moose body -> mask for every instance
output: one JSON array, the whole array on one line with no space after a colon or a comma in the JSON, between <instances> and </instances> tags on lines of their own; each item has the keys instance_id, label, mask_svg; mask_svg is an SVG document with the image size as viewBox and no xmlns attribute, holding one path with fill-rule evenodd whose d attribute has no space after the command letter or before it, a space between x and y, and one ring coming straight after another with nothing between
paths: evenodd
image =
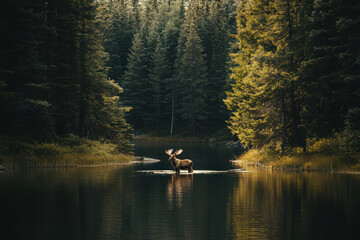
<instances>
[{"instance_id":1,"label":"moose body","mask_svg":"<svg viewBox=\"0 0 360 240\"><path fill-rule=\"evenodd\" d=\"M170 156L168 160L172 162L171 163L177 173L181 172L179 171L181 170L185 170L187 169L189 173L193 172L193 167L192 169L193 163L190 159L186 159L180 160L182 159L178 159L175 157L179 155L184 151L181 149L177 150L175 153L171 153L173 152L173 148L168 150L164 152Z\"/></svg>"}]
</instances>

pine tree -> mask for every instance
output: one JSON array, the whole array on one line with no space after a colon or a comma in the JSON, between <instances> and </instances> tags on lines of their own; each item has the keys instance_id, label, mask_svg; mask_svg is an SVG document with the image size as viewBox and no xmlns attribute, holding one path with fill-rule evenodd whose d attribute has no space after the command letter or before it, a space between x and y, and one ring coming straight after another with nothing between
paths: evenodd
<instances>
[{"instance_id":1,"label":"pine tree","mask_svg":"<svg viewBox=\"0 0 360 240\"><path fill-rule=\"evenodd\" d=\"M124 104L132 108L128 120L136 127L141 127L145 126L147 121L149 120L149 116L153 109L149 109L148 104L151 100L151 96L150 85L148 77L147 61L145 56L145 50L143 42L142 43L141 33L137 33L134 38L132 46L130 56L129 54L127 69L124 76L124 82L122 83L124 90Z\"/></svg>"},{"instance_id":2,"label":"pine tree","mask_svg":"<svg viewBox=\"0 0 360 240\"><path fill-rule=\"evenodd\" d=\"M305 105L305 110L306 116L305 123L310 135L314 137L327 137L332 135L334 131L338 132L344 125L344 117L347 111L353 106L358 106L358 97L355 93L359 86L359 65L358 61L359 51L359 32L356 30L359 26L359 21L356 20L359 12L358 8L359 4L352 1L343 1L331 0L329 1L316 1L313 6L314 8L313 13L310 17L311 22L308 26L310 35L309 44L309 50L303 63L302 76L304 80L304 88L306 92Z\"/></svg>"},{"instance_id":3,"label":"pine tree","mask_svg":"<svg viewBox=\"0 0 360 240\"><path fill-rule=\"evenodd\" d=\"M296 73L293 53L292 36L296 27L293 21L295 14L294 2L290 1L281 2L269 0L270 1L242 1L237 18L238 31L237 36L239 52L231 55L235 66L232 70L232 77L235 81L232 92L228 92L228 97L225 102L234 115L230 118L231 130L248 146L261 147L269 145L275 148L281 141L281 150L285 152L285 145L289 140L289 135L294 134L294 129L289 129L288 120L295 121L295 114L290 117L288 113L289 105L292 110L295 99L293 95L295 90Z\"/></svg>"},{"instance_id":4,"label":"pine tree","mask_svg":"<svg viewBox=\"0 0 360 240\"><path fill-rule=\"evenodd\" d=\"M2 40L5 45L1 44L0 69L0 105L3 134L10 134L14 136L27 136L37 140L55 140L57 135L61 137L70 134L77 134L81 137L96 139L105 138L117 144L122 151L129 150L131 137L129 125L125 121L124 115L127 109L122 107L118 99L121 88L113 81L108 78L108 68L106 64L108 57L103 48L96 7L100 3L89 0L81 0L47 1L37 0L24 2L14 1L5 1L5 8L1 8L1 20L0 29Z\"/></svg>"},{"instance_id":5,"label":"pine tree","mask_svg":"<svg viewBox=\"0 0 360 240\"><path fill-rule=\"evenodd\" d=\"M2 89L1 116L3 132L13 135L28 135L37 138L51 138L53 134L52 122L50 118L50 105L48 99L48 94L46 52L44 45L46 41L46 36L49 31L46 20L46 4L42 1L25 2L19 1L3 1L0 13L1 17L0 32L1 36L0 59L0 72Z\"/></svg>"},{"instance_id":6,"label":"pine tree","mask_svg":"<svg viewBox=\"0 0 360 240\"><path fill-rule=\"evenodd\" d=\"M164 1L159 3L157 9L156 7L156 12L154 12L151 19L150 18L148 33L146 40L147 44L147 50L152 54L155 50L158 38L162 36L163 32L168 21L169 11L170 13L170 7L167 1Z\"/></svg>"},{"instance_id":7,"label":"pine tree","mask_svg":"<svg viewBox=\"0 0 360 240\"><path fill-rule=\"evenodd\" d=\"M171 94L171 83L169 83L170 71L170 67L166 57L167 50L164 46L162 39L159 36L155 50L152 56L153 69L150 72L149 76L153 94L154 114L155 115L153 118L157 126L164 121L165 113L166 109L169 105L167 104L169 99L168 95Z\"/></svg>"},{"instance_id":8,"label":"pine tree","mask_svg":"<svg viewBox=\"0 0 360 240\"><path fill-rule=\"evenodd\" d=\"M57 135L62 136L69 134L78 134L78 116L79 118L78 103L79 90L78 69L79 63L77 55L78 52L77 41L79 30L79 23L73 19L78 19L79 12L77 6L73 0L66 1L50 1L48 7L48 23L50 28L57 32L49 40L48 51L53 53L48 58L50 67L48 68L50 91L49 89L49 99L51 106L51 116L54 122L54 127Z\"/></svg>"},{"instance_id":9,"label":"pine tree","mask_svg":"<svg viewBox=\"0 0 360 240\"><path fill-rule=\"evenodd\" d=\"M121 87L113 80L108 77L108 68L106 64L109 58L102 45L100 28L103 26L98 22L99 14L97 14L97 5L91 1L84 0L80 3L79 28L80 32L78 53L78 58L80 61L80 66L78 73L80 89L79 106L80 111L79 116L79 136L97 139L105 138L117 145L119 150L124 152L129 150L131 146L129 141L131 137L130 131L130 127L125 120L125 114L129 109L125 107L122 107L119 101L119 95L122 91Z\"/></svg>"},{"instance_id":10,"label":"pine tree","mask_svg":"<svg viewBox=\"0 0 360 240\"><path fill-rule=\"evenodd\" d=\"M205 111L206 107L205 103L206 95L205 91L206 85L206 64L204 59L203 50L201 46L201 41L197 33L193 19L189 18L189 30L181 58L181 62L179 79L180 91L180 108L179 110L183 119L187 122L189 131L194 134L201 126L201 124L205 118Z\"/></svg>"},{"instance_id":11,"label":"pine tree","mask_svg":"<svg viewBox=\"0 0 360 240\"><path fill-rule=\"evenodd\" d=\"M136 18L138 7L136 6L132 9L131 1L123 0L117 1L100 1L98 10L99 12L99 22L101 25L103 44L105 48L105 51L109 53L109 60L106 65L110 67L109 72L109 77L119 83L121 83L122 78L126 69L127 61L127 57L130 51L133 36L137 28Z\"/></svg>"},{"instance_id":12,"label":"pine tree","mask_svg":"<svg viewBox=\"0 0 360 240\"><path fill-rule=\"evenodd\" d=\"M172 73L174 73L176 58L177 60L177 50L180 33L184 20L184 7L183 2L182 0L178 0L173 2L170 9L168 20L164 28L163 33L164 45L166 46L167 52L167 60L169 63L171 70Z\"/></svg>"},{"instance_id":13,"label":"pine tree","mask_svg":"<svg viewBox=\"0 0 360 240\"><path fill-rule=\"evenodd\" d=\"M213 1L210 6L208 20L209 29L210 33L211 51L209 55L208 72L208 85L207 90L208 96L207 102L209 115L207 121L211 129L217 129L224 125L225 120L227 116L226 108L222 101L225 97L225 91L226 81L228 77L228 58L230 46L230 41L229 34L230 28L227 22L228 20L226 15L224 6L219 1Z\"/></svg>"},{"instance_id":14,"label":"pine tree","mask_svg":"<svg viewBox=\"0 0 360 240\"><path fill-rule=\"evenodd\" d=\"M169 15L169 19L165 27L163 32L164 44L167 50L167 54L166 58L168 63L170 74L168 81L169 81L168 97L167 101L168 111L164 111L165 115L169 115L170 129L170 135L172 135L174 131L176 119L178 118L176 111L178 107L177 94L178 96L177 86L178 80L178 73L176 67L180 65L180 61L181 57L178 53L179 48L177 44L181 42L180 37L181 28L183 24L185 11L184 8L184 4L182 0L177 0L172 3L170 9Z\"/></svg>"}]
</instances>

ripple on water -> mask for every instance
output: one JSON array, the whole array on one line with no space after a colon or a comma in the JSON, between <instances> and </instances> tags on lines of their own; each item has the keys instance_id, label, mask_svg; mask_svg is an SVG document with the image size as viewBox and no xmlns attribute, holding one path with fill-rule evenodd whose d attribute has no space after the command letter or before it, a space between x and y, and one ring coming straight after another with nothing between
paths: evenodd
<instances>
[{"instance_id":1,"label":"ripple on water","mask_svg":"<svg viewBox=\"0 0 360 240\"><path fill-rule=\"evenodd\" d=\"M133 163L142 164L147 164L160 162L161 160L153 158L144 157L142 160L137 160L133 161Z\"/></svg>"},{"instance_id":2,"label":"ripple on water","mask_svg":"<svg viewBox=\"0 0 360 240\"><path fill-rule=\"evenodd\" d=\"M183 175L191 175L206 174L210 175L211 174L219 174L238 173L242 173L251 172L244 169L232 169L230 170L195 170L191 173L190 173L186 170L184 170L180 171L180 174ZM175 171L173 170L138 170L137 173L140 173L150 175L171 175L175 174Z\"/></svg>"}]
</instances>

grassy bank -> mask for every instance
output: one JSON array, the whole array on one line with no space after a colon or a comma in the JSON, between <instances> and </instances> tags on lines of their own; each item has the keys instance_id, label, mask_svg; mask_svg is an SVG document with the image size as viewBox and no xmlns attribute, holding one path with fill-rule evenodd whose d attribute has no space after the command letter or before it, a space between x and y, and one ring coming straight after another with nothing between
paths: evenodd
<instances>
[{"instance_id":1,"label":"grassy bank","mask_svg":"<svg viewBox=\"0 0 360 240\"><path fill-rule=\"evenodd\" d=\"M72 167L96 165L106 165L124 163L128 162L132 160L132 156L124 154L118 152L116 145L105 141L103 142L95 141L87 139L82 139L75 136L71 136L59 139L53 142L32 142L27 139L16 139L0 138L0 163L8 168L21 168L44 167Z\"/></svg>"},{"instance_id":2,"label":"grassy bank","mask_svg":"<svg viewBox=\"0 0 360 240\"><path fill-rule=\"evenodd\" d=\"M236 163L243 166L257 166L275 169L297 170L320 171L360 171L360 156L358 155L349 156L335 155L323 154L319 153L297 154L292 154L282 155L275 153L269 152L265 150L251 149L237 159Z\"/></svg>"},{"instance_id":3,"label":"grassy bank","mask_svg":"<svg viewBox=\"0 0 360 240\"><path fill-rule=\"evenodd\" d=\"M352 151L353 152L346 151L344 145L338 137L326 139L314 140L309 139L307 142L308 144L308 149L307 153L303 153L301 149L293 149L285 154L281 154L277 151L272 151L268 149L251 149L239 157L235 162L240 165L245 166L251 165L275 169L300 170L317 171L360 171L360 153Z\"/></svg>"}]
</instances>

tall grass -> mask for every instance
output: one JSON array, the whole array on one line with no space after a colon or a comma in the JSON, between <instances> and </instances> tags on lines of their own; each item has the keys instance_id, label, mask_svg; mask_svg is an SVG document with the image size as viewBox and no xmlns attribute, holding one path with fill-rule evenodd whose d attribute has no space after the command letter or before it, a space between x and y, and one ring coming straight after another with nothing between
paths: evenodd
<instances>
[{"instance_id":1,"label":"tall grass","mask_svg":"<svg viewBox=\"0 0 360 240\"><path fill-rule=\"evenodd\" d=\"M0 160L2 164L9 168L30 167L72 167L88 165L111 164L129 162L132 158L132 156L119 153L116 145L105 141L101 142L87 139L83 139L76 136L68 136L57 141L44 143L38 142L31 142L26 139L10 139L0 138Z\"/></svg>"},{"instance_id":2,"label":"tall grass","mask_svg":"<svg viewBox=\"0 0 360 240\"><path fill-rule=\"evenodd\" d=\"M286 169L294 169L322 171L360 171L360 154L353 151L352 152L346 151L347 148L345 144L344 136L336 135L336 137L324 139L307 139L308 149L308 153L303 153L301 148L295 148L283 155L278 152L267 149L251 149L238 158L238 163L244 165L260 165L271 168Z\"/></svg>"}]
</instances>

